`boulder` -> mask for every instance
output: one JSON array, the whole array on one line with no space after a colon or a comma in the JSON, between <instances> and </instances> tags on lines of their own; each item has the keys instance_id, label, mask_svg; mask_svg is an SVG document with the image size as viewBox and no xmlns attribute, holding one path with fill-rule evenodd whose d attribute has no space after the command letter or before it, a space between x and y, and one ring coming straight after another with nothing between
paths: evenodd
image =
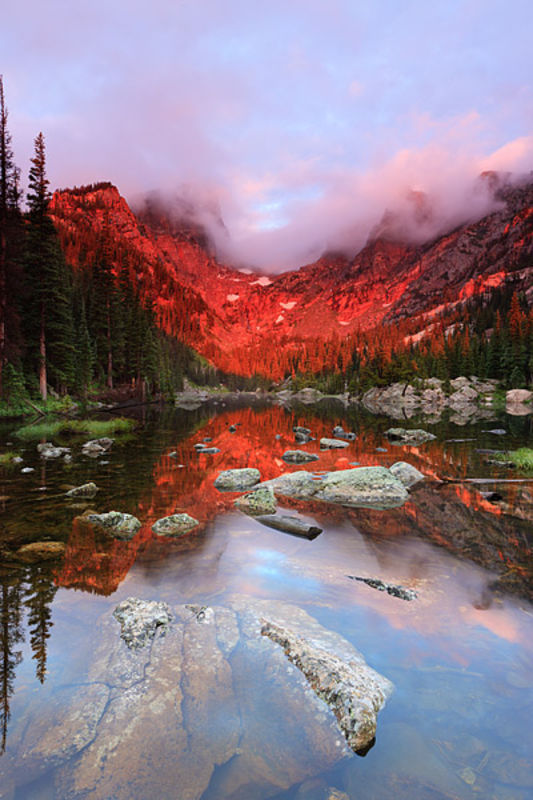
<instances>
[{"instance_id":1,"label":"boulder","mask_svg":"<svg viewBox=\"0 0 533 800\"><path fill-rule=\"evenodd\" d=\"M39 542L34 542L21 546L16 553L16 557L21 560L28 563L37 563L43 561L55 560L63 557L66 549L65 543L60 541L43 541Z\"/></svg>"},{"instance_id":2,"label":"boulder","mask_svg":"<svg viewBox=\"0 0 533 800\"><path fill-rule=\"evenodd\" d=\"M294 436L295 442L298 443L303 444L308 443L308 442L313 440L313 437L309 434L308 433L296 432Z\"/></svg>"},{"instance_id":3,"label":"boulder","mask_svg":"<svg viewBox=\"0 0 533 800\"><path fill-rule=\"evenodd\" d=\"M217 477L214 483L215 487L221 491L238 491L248 489L260 482L260 474L258 470L254 468L242 468L240 469L233 469L222 471Z\"/></svg>"},{"instance_id":4,"label":"boulder","mask_svg":"<svg viewBox=\"0 0 533 800\"><path fill-rule=\"evenodd\" d=\"M266 620L261 631L263 635L280 646L289 660L302 672L315 692L332 710L349 745L355 752L364 751L372 745L376 732L377 714L393 691L392 683L371 668L361 659L347 662L342 658L321 646L314 640L307 640L297 635L287 628Z\"/></svg>"},{"instance_id":5,"label":"boulder","mask_svg":"<svg viewBox=\"0 0 533 800\"><path fill-rule=\"evenodd\" d=\"M129 649L134 650L143 648L154 638L157 632L161 637L165 635L172 619L169 606L165 602L146 601L131 597L116 606L113 615L121 625L121 637Z\"/></svg>"},{"instance_id":6,"label":"boulder","mask_svg":"<svg viewBox=\"0 0 533 800\"><path fill-rule=\"evenodd\" d=\"M404 485L385 467L376 466L374 467L359 467L352 469L335 471L322 476L314 476L305 471L284 474L261 485L271 487L275 494L305 500L316 500L349 507L363 507L381 509L402 506L409 495Z\"/></svg>"},{"instance_id":7,"label":"boulder","mask_svg":"<svg viewBox=\"0 0 533 800\"><path fill-rule=\"evenodd\" d=\"M374 717L381 703L378 686L386 694L392 688L389 682L369 669L360 653L345 638L327 629L297 606L241 595L228 597L228 607L187 606L163 607L150 616L146 604L139 618L139 607L128 606L117 614L133 621L131 642L145 645L129 649L119 637L116 621L108 611L87 630L85 649L79 656L86 674L58 674L53 686L41 686L39 705L29 702L11 720L10 749L0 761L1 792L16 784L20 797L36 793L31 783L46 777L47 795L59 797L113 798L117 800L158 797L198 800L203 796L265 800L332 770L351 754L335 716L333 696L325 702L312 687L313 680L289 660L277 642L260 632L264 624L277 626L302 654L301 663L307 667L316 655L324 680L339 678L347 701L346 716L356 715L354 725L347 721L346 730L363 729L363 716ZM329 661L318 660L324 650ZM139 623L139 639L133 632ZM350 696L348 682L355 690Z\"/></svg>"},{"instance_id":8,"label":"boulder","mask_svg":"<svg viewBox=\"0 0 533 800\"><path fill-rule=\"evenodd\" d=\"M66 496L73 497L92 498L96 495L99 490L94 482L90 482L74 488L66 492Z\"/></svg>"},{"instance_id":9,"label":"boulder","mask_svg":"<svg viewBox=\"0 0 533 800\"><path fill-rule=\"evenodd\" d=\"M342 449L348 447L349 442L341 440L324 437L320 439L320 449Z\"/></svg>"},{"instance_id":10,"label":"boulder","mask_svg":"<svg viewBox=\"0 0 533 800\"><path fill-rule=\"evenodd\" d=\"M376 466L374 467L361 467L328 473L321 481L315 483L317 490L314 495L313 499L349 507L387 508L402 506L409 494L403 484L384 467Z\"/></svg>"},{"instance_id":11,"label":"boulder","mask_svg":"<svg viewBox=\"0 0 533 800\"><path fill-rule=\"evenodd\" d=\"M70 448L62 447L58 447L54 446L50 441L45 443L41 443L37 445L37 450L41 457L42 458L49 459L58 458L66 455L70 453Z\"/></svg>"},{"instance_id":12,"label":"boulder","mask_svg":"<svg viewBox=\"0 0 533 800\"><path fill-rule=\"evenodd\" d=\"M310 435L311 435L311 431L309 428L301 426L293 426L293 429L292 429L295 434Z\"/></svg>"},{"instance_id":13,"label":"boulder","mask_svg":"<svg viewBox=\"0 0 533 800\"><path fill-rule=\"evenodd\" d=\"M282 459L288 463L293 463L297 464L315 461L319 459L318 455L309 453L301 450L288 450L282 455Z\"/></svg>"},{"instance_id":14,"label":"boulder","mask_svg":"<svg viewBox=\"0 0 533 800\"><path fill-rule=\"evenodd\" d=\"M409 489L409 488L425 478L424 474L413 466L406 462L401 461L393 464L389 469L393 476L402 482L405 487Z\"/></svg>"},{"instance_id":15,"label":"boulder","mask_svg":"<svg viewBox=\"0 0 533 800\"><path fill-rule=\"evenodd\" d=\"M157 520L152 526L153 532L160 536L173 537L181 536L191 530L199 524L197 520L185 513L177 513Z\"/></svg>"},{"instance_id":16,"label":"boulder","mask_svg":"<svg viewBox=\"0 0 533 800\"><path fill-rule=\"evenodd\" d=\"M523 404L530 403L533 399L533 392L526 389L515 389L507 391L506 396L506 403L510 405L517 404Z\"/></svg>"},{"instance_id":17,"label":"boulder","mask_svg":"<svg viewBox=\"0 0 533 800\"><path fill-rule=\"evenodd\" d=\"M385 435L391 443L412 445L413 446L417 446L423 444L436 438L434 435L422 429L389 428L385 433Z\"/></svg>"},{"instance_id":18,"label":"boulder","mask_svg":"<svg viewBox=\"0 0 533 800\"><path fill-rule=\"evenodd\" d=\"M141 527L141 522L135 517L125 513L114 511L98 514L88 514L78 518L80 521L89 523L96 527L102 528L106 533L117 539L126 540L132 539Z\"/></svg>"},{"instance_id":19,"label":"boulder","mask_svg":"<svg viewBox=\"0 0 533 800\"><path fill-rule=\"evenodd\" d=\"M318 402L322 397L322 393L318 390L310 387L306 387L301 390L297 392L292 395L291 400L300 402L306 404L312 404Z\"/></svg>"},{"instance_id":20,"label":"boulder","mask_svg":"<svg viewBox=\"0 0 533 800\"><path fill-rule=\"evenodd\" d=\"M114 442L114 439L107 437L103 437L98 439L88 441L82 445L82 453L87 456L96 457L102 454L110 449Z\"/></svg>"},{"instance_id":21,"label":"boulder","mask_svg":"<svg viewBox=\"0 0 533 800\"><path fill-rule=\"evenodd\" d=\"M270 487L264 487L258 489L238 498L234 501L234 505L243 512L252 516L268 514L274 514L276 511L276 500L273 492Z\"/></svg>"}]
</instances>

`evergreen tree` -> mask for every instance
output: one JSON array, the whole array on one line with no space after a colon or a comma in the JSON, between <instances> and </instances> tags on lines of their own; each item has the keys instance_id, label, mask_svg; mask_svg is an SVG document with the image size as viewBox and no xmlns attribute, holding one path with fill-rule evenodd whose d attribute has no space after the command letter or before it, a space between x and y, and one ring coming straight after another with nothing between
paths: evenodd
<instances>
[{"instance_id":1,"label":"evergreen tree","mask_svg":"<svg viewBox=\"0 0 533 800\"><path fill-rule=\"evenodd\" d=\"M7 361L10 347L19 337L18 316L14 299L17 293L17 284L18 272L16 257L22 238L22 231L18 206L19 193L18 189L19 171L14 162L11 138L7 125L8 113L4 96L3 79L0 74L0 400L4 395L4 385L3 376Z\"/></svg>"},{"instance_id":2,"label":"evergreen tree","mask_svg":"<svg viewBox=\"0 0 533 800\"><path fill-rule=\"evenodd\" d=\"M44 138L41 132L35 139L35 151L29 176L28 209L28 218L26 242L26 272L28 277L29 307L27 330L30 366L37 369L40 393L43 400L47 400L47 387L49 379L54 382L57 389L62 392L73 386L75 379L75 355L72 298L72 277L62 252L48 209L50 198L46 170Z\"/></svg>"}]
</instances>

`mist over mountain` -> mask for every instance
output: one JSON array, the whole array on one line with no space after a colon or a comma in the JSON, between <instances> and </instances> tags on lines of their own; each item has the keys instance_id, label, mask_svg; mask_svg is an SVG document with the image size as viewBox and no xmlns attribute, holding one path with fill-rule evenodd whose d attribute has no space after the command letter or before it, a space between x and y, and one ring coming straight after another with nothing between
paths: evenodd
<instances>
[{"instance_id":1,"label":"mist over mountain","mask_svg":"<svg viewBox=\"0 0 533 800\"><path fill-rule=\"evenodd\" d=\"M339 253L351 259L369 242L381 239L413 245L420 245L429 242L461 225L475 222L488 214L503 208L506 189L527 183L532 174L488 170L475 176L466 176L455 183L425 181L429 188L406 188L400 183L395 187L392 180L381 185L373 182L354 184L352 196L347 188L343 194L316 202L299 211L295 220L279 228L256 233L252 237L236 239L225 223L220 195L203 187L187 184L174 192L159 190L136 196L130 205L138 218L155 228L160 227L171 233L188 232L222 262L270 274L296 269L317 260L326 253Z\"/></svg>"}]
</instances>

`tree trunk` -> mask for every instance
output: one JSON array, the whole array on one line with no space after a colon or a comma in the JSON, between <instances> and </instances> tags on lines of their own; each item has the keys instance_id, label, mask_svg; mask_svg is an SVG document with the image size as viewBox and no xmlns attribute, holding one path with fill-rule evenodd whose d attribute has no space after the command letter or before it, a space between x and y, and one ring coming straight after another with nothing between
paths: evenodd
<instances>
[{"instance_id":1,"label":"tree trunk","mask_svg":"<svg viewBox=\"0 0 533 800\"><path fill-rule=\"evenodd\" d=\"M5 327L6 305L6 238L4 230L0 228L0 401L3 397L3 369L6 359L6 342ZM0 225L3 228L1 220Z\"/></svg>"},{"instance_id":2,"label":"tree trunk","mask_svg":"<svg viewBox=\"0 0 533 800\"><path fill-rule=\"evenodd\" d=\"M107 389L113 389L113 368L112 345L111 329L110 310L108 305L107 314L107 343L108 353L107 376Z\"/></svg>"},{"instance_id":3,"label":"tree trunk","mask_svg":"<svg viewBox=\"0 0 533 800\"><path fill-rule=\"evenodd\" d=\"M47 398L47 381L46 358L46 343L45 320L45 307L42 303L41 308L40 341L39 346L40 359L39 364L39 383L42 400L46 402Z\"/></svg>"}]
</instances>

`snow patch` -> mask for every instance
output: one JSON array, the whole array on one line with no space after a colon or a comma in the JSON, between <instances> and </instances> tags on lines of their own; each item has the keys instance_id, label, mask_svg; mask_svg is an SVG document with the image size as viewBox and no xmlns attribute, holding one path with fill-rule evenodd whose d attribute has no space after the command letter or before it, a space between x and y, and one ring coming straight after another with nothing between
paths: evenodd
<instances>
[{"instance_id":1,"label":"snow patch","mask_svg":"<svg viewBox=\"0 0 533 800\"><path fill-rule=\"evenodd\" d=\"M280 301L280 305L283 309L287 310L291 310L292 309L297 305L296 301L292 301L285 303Z\"/></svg>"},{"instance_id":2,"label":"snow patch","mask_svg":"<svg viewBox=\"0 0 533 800\"><path fill-rule=\"evenodd\" d=\"M346 326L350 324L349 321L339 321L339 324L343 326Z\"/></svg>"},{"instance_id":3,"label":"snow patch","mask_svg":"<svg viewBox=\"0 0 533 800\"><path fill-rule=\"evenodd\" d=\"M243 274L248 275L249 275L253 274L251 270L244 268L237 270Z\"/></svg>"},{"instance_id":4,"label":"snow patch","mask_svg":"<svg viewBox=\"0 0 533 800\"><path fill-rule=\"evenodd\" d=\"M280 314L276 320L275 324L278 324L284 321L284 317L283 314Z\"/></svg>"},{"instance_id":5,"label":"snow patch","mask_svg":"<svg viewBox=\"0 0 533 800\"><path fill-rule=\"evenodd\" d=\"M239 299L239 295L237 294L228 294L226 297L227 301L230 302L234 302L238 300Z\"/></svg>"},{"instance_id":6,"label":"snow patch","mask_svg":"<svg viewBox=\"0 0 533 800\"><path fill-rule=\"evenodd\" d=\"M256 285L256 284L260 285L264 287L270 285L272 282L270 278L266 276L261 276L259 279L251 283L251 285Z\"/></svg>"}]
</instances>

